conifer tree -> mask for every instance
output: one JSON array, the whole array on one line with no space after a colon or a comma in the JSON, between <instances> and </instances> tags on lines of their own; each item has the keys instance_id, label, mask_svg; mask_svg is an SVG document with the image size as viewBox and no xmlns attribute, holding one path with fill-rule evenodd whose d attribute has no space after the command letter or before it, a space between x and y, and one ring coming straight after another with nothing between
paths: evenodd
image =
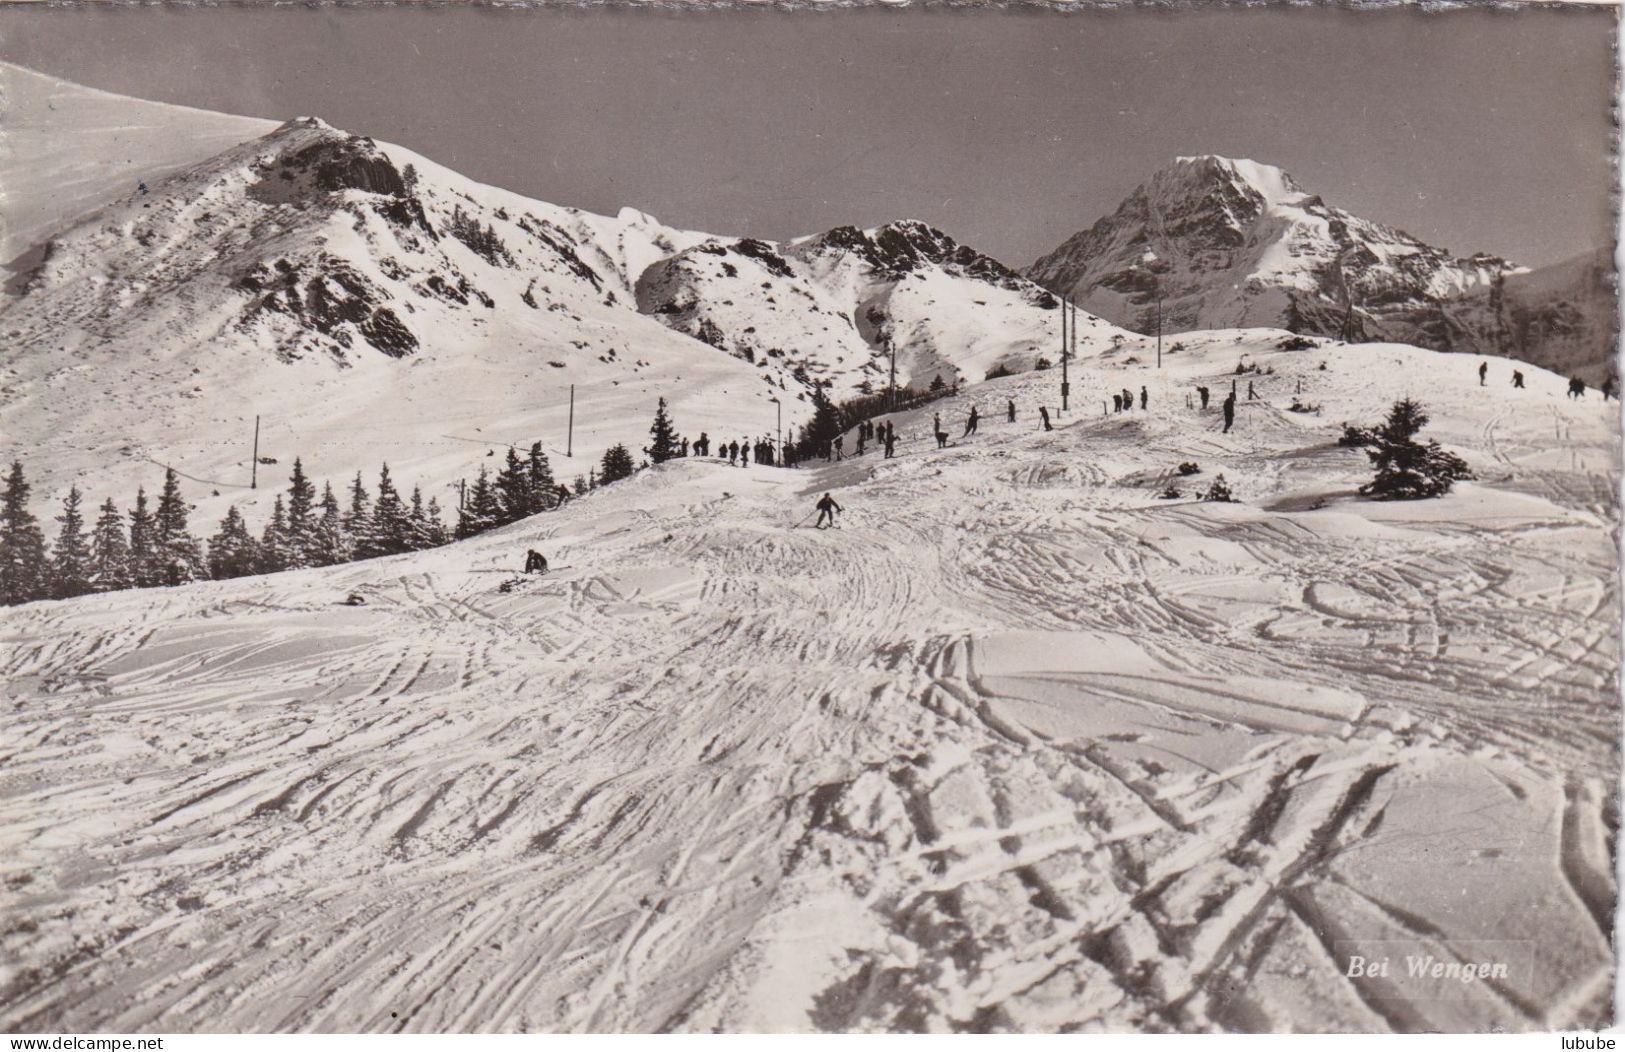
<instances>
[{"instance_id":1,"label":"conifer tree","mask_svg":"<svg viewBox=\"0 0 1625 1052\"><path fill-rule=\"evenodd\" d=\"M658 400L656 415L650 429L652 440L648 453L650 460L656 465L676 457L679 443L667 411L665 399L661 396Z\"/></svg>"},{"instance_id":2,"label":"conifer tree","mask_svg":"<svg viewBox=\"0 0 1625 1052\"><path fill-rule=\"evenodd\" d=\"M101 507L100 515L92 535L92 560L95 592L107 592L131 587L129 544L126 539L122 515L113 499L108 498Z\"/></svg>"},{"instance_id":3,"label":"conifer tree","mask_svg":"<svg viewBox=\"0 0 1625 1052\"><path fill-rule=\"evenodd\" d=\"M400 497L393 483L386 463L381 466L370 530L366 536L365 544L357 544L362 558L407 552L410 533L410 511Z\"/></svg>"},{"instance_id":4,"label":"conifer tree","mask_svg":"<svg viewBox=\"0 0 1625 1052\"><path fill-rule=\"evenodd\" d=\"M311 549L312 565L319 566L335 565L351 559L351 543L340 506L330 484L325 484L322 498L319 505L314 535L314 543Z\"/></svg>"},{"instance_id":5,"label":"conifer tree","mask_svg":"<svg viewBox=\"0 0 1625 1052\"><path fill-rule=\"evenodd\" d=\"M46 597L48 593L48 568L43 534L36 519L26 506L31 487L27 482L21 461L14 461L7 477L3 493L0 497L0 603L12 605Z\"/></svg>"},{"instance_id":6,"label":"conifer tree","mask_svg":"<svg viewBox=\"0 0 1625 1052\"><path fill-rule=\"evenodd\" d=\"M231 505L218 531L208 542L208 564L211 575L216 579L236 578L254 574L260 569L261 561L259 547L249 531L246 522L236 506Z\"/></svg>"},{"instance_id":7,"label":"conifer tree","mask_svg":"<svg viewBox=\"0 0 1625 1052\"><path fill-rule=\"evenodd\" d=\"M151 587L162 583L162 577L155 550L155 525L143 488L138 488L136 506L130 510L128 571L131 584L135 587Z\"/></svg>"},{"instance_id":8,"label":"conifer tree","mask_svg":"<svg viewBox=\"0 0 1625 1052\"><path fill-rule=\"evenodd\" d=\"M551 471L550 463L541 442L537 441L530 447L528 459L528 472L533 502L531 510L533 514L546 510L555 506L557 502L556 489L557 484Z\"/></svg>"},{"instance_id":9,"label":"conifer tree","mask_svg":"<svg viewBox=\"0 0 1625 1052\"><path fill-rule=\"evenodd\" d=\"M93 589L92 578L94 571L89 545L84 530L84 523L81 508L82 497L77 487L71 487L64 503L62 515L56 517L60 527L51 562L51 594L57 598L69 598L90 593Z\"/></svg>"},{"instance_id":10,"label":"conifer tree","mask_svg":"<svg viewBox=\"0 0 1625 1052\"><path fill-rule=\"evenodd\" d=\"M456 532L458 540L470 537L501 524L502 508L500 498L485 469L482 465L473 486L469 490L464 506L460 511Z\"/></svg>"},{"instance_id":11,"label":"conifer tree","mask_svg":"<svg viewBox=\"0 0 1625 1052\"><path fill-rule=\"evenodd\" d=\"M574 480L572 486L573 491L576 496L584 495L589 491L589 487L585 478L581 475L577 475Z\"/></svg>"},{"instance_id":12,"label":"conifer tree","mask_svg":"<svg viewBox=\"0 0 1625 1052\"><path fill-rule=\"evenodd\" d=\"M280 493L274 500L272 514L263 532L258 549L258 571L262 573L273 573L288 569L289 544L285 506Z\"/></svg>"},{"instance_id":13,"label":"conifer tree","mask_svg":"<svg viewBox=\"0 0 1625 1052\"><path fill-rule=\"evenodd\" d=\"M316 539L315 534L315 488L304 473L300 458L296 457L291 474L288 499L286 507L289 568L300 568L316 565L315 556Z\"/></svg>"},{"instance_id":14,"label":"conifer tree","mask_svg":"<svg viewBox=\"0 0 1625 1052\"><path fill-rule=\"evenodd\" d=\"M436 498L430 498L426 507L426 512L429 542L431 547L443 546L449 542L449 537L440 506Z\"/></svg>"},{"instance_id":15,"label":"conifer tree","mask_svg":"<svg viewBox=\"0 0 1625 1052\"><path fill-rule=\"evenodd\" d=\"M175 585L206 578L207 574L201 543L189 533L187 505L181 495L178 476L173 468L167 468L155 516L154 551L160 565L161 583Z\"/></svg>"},{"instance_id":16,"label":"conifer tree","mask_svg":"<svg viewBox=\"0 0 1625 1052\"><path fill-rule=\"evenodd\" d=\"M350 546L354 549L360 549L362 539L370 532L371 505L369 495L363 484L359 470L349 489L349 507L345 514L343 522ZM352 557L361 557L358 552Z\"/></svg>"},{"instance_id":17,"label":"conifer tree","mask_svg":"<svg viewBox=\"0 0 1625 1052\"><path fill-rule=\"evenodd\" d=\"M601 461L599 482L606 485L630 477L634 469L632 458L625 445L619 443L607 449Z\"/></svg>"},{"instance_id":18,"label":"conifer tree","mask_svg":"<svg viewBox=\"0 0 1625 1052\"><path fill-rule=\"evenodd\" d=\"M1429 421L1420 403L1406 397L1394 403L1385 421L1369 432L1370 443L1366 453L1376 469L1374 479L1360 488L1360 493L1387 500L1407 500L1440 496L1450 491L1455 481L1474 477L1465 462L1459 457L1443 449L1436 440L1425 443L1419 442L1414 437Z\"/></svg>"},{"instance_id":19,"label":"conifer tree","mask_svg":"<svg viewBox=\"0 0 1625 1052\"><path fill-rule=\"evenodd\" d=\"M509 446L506 461L495 482L502 510L499 519L501 524L516 521L531 514L536 500L531 487L529 466L521 460L515 448Z\"/></svg>"}]
</instances>

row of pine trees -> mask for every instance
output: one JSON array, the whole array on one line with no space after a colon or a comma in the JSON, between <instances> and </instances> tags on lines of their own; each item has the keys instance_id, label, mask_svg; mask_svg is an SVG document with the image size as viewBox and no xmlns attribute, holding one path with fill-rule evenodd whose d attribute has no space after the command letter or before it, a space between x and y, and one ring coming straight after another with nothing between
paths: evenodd
<instances>
[{"instance_id":1,"label":"row of pine trees","mask_svg":"<svg viewBox=\"0 0 1625 1052\"><path fill-rule=\"evenodd\" d=\"M256 534L236 505L230 507L213 535L204 540L193 534L179 476L169 467L154 508L144 488L137 491L134 507L124 512L110 497L90 523L81 490L73 486L64 500L52 544L29 506L30 486L22 462L13 461L0 494L0 604L11 605L39 599L65 598L137 587L174 586L197 580L221 579L329 565L438 547L451 539L436 499L425 500L418 486L404 498L384 464L371 493L359 472L341 502L329 483L319 492L296 458L287 489L276 496L267 524ZM569 494L555 483L541 443L534 444L525 458L511 448L505 465L493 480L483 466L457 517L454 535L462 539L557 506Z\"/></svg>"},{"instance_id":2,"label":"row of pine trees","mask_svg":"<svg viewBox=\"0 0 1625 1052\"><path fill-rule=\"evenodd\" d=\"M296 457L286 492L277 493L268 522L257 535L234 504L207 540L193 535L178 473L167 467L155 508L142 488L127 513L110 498L102 503L93 526L88 521L81 491L73 486L61 506L54 542L48 545L43 527L28 507L31 488L20 460L12 462L0 500L0 606L140 587L174 586L197 580L222 579L330 565L433 548L559 507L573 492L556 481L542 443L536 441L525 456L510 446L504 465L493 477L483 465L459 508L454 529L448 532L437 501L414 487L408 499L399 492L385 463L371 493L358 472L341 501L329 483L319 493ZM574 479L574 495L631 476L636 469L628 447L619 443L605 452L595 476ZM658 464L677 455L678 440L662 398L651 431L650 459Z\"/></svg>"}]
</instances>

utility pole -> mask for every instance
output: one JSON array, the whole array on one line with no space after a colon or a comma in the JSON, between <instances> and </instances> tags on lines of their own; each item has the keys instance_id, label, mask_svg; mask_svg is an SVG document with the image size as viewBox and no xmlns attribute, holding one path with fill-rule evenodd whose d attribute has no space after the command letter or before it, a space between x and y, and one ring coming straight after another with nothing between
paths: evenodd
<instances>
[{"instance_id":1,"label":"utility pole","mask_svg":"<svg viewBox=\"0 0 1625 1052\"><path fill-rule=\"evenodd\" d=\"M770 399L775 403L777 412L776 437L779 458L782 466L783 458L782 419L782 401L777 397Z\"/></svg>"},{"instance_id":2,"label":"utility pole","mask_svg":"<svg viewBox=\"0 0 1625 1052\"><path fill-rule=\"evenodd\" d=\"M253 453L251 465L251 490L257 489L258 446L260 426L260 416L256 415L253 445Z\"/></svg>"},{"instance_id":3,"label":"utility pole","mask_svg":"<svg viewBox=\"0 0 1625 1052\"><path fill-rule=\"evenodd\" d=\"M1155 276L1156 286L1157 348L1157 367L1160 371L1162 365L1163 327L1162 296L1160 284L1160 276Z\"/></svg>"},{"instance_id":4,"label":"utility pole","mask_svg":"<svg viewBox=\"0 0 1625 1052\"><path fill-rule=\"evenodd\" d=\"M567 437L567 457L573 457L573 423L574 401L574 390L575 384L570 384L569 419Z\"/></svg>"},{"instance_id":5,"label":"utility pole","mask_svg":"<svg viewBox=\"0 0 1625 1052\"><path fill-rule=\"evenodd\" d=\"M890 356L889 401L888 409L895 412L896 400L896 372L895 343L888 334L887 343Z\"/></svg>"},{"instance_id":6,"label":"utility pole","mask_svg":"<svg viewBox=\"0 0 1625 1052\"><path fill-rule=\"evenodd\" d=\"M1061 335L1062 380L1061 385L1061 410L1063 415L1067 410L1070 390L1068 365L1069 361L1068 330L1068 314L1070 310L1070 303L1064 297L1061 302L1061 318L1062 322ZM1071 324L1075 327L1076 322L1074 318Z\"/></svg>"},{"instance_id":7,"label":"utility pole","mask_svg":"<svg viewBox=\"0 0 1625 1052\"><path fill-rule=\"evenodd\" d=\"M466 480L459 479L457 485L458 485L459 495L458 507L459 511L465 510L466 504Z\"/></svg>"}]
</instances>

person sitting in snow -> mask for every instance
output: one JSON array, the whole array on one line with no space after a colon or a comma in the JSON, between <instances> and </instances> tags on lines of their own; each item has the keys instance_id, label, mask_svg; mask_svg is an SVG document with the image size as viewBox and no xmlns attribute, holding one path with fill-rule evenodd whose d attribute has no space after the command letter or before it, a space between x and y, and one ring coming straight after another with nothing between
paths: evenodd
<instances>
[{"instance_id":1,"label":"person sitting in snow","mask_svg":"<svg viewBox=\"0 0 1625 1052\"><path fill-rule=\"evenodd\" d=\"M548 572L548 563L544 556L534 549L530 549L527 554L524 570L524 574L539 573L544 574Z\"/></svg>"}]
</instances>

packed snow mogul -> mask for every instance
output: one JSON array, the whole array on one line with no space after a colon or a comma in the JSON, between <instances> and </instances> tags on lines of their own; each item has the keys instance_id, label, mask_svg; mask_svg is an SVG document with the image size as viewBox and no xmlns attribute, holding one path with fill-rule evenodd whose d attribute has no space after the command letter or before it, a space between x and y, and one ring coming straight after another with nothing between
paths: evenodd
<instances>
[{"instance_id":1,"label":"packed snow mogul","mask_svg":"<svg viewBox=\"0 0 1625 1052\"><path fill-rule=\"evenodd\" d=\"M976 432L979 417L977 408L973 406L969 413L965 430L962 437L968 436Z\"/></svg>"},{"instance_id":2,"label":"packed snow mogul","mask_svg":"<svg viewBox=\"0 0 1625 1052\"><path fill-rule=\"evenodd\" d=\"M1234 421L1236 398L1236 393L1233 389L1227 396L1222 405L1224 421L1223 433L1230 433Z\"/></svg>"},{"instance_id":3,"label":"packed snow mogul","mask_svg":"<svg viewBox=\"0 0 1625 1052\"><path fill-rule=\"evenodd\" d=\"M833 498L830 493L826 492L816 505L818 516L816 527L820 529L835 525L835 517L837 513L843 510Z\"/></svg>"},{"instance_id":4,"label":"packed snow mogul","mask_svg":"<svg viewBox=\"0 0 1625 1052\"><path fill-rule=\"evenodd\" d=\"M534 549L530 549L527 553L524 569L525 574L537 573L546 574L548 570L548 563L545 557Z\"/></svg>"}]
</instances>

